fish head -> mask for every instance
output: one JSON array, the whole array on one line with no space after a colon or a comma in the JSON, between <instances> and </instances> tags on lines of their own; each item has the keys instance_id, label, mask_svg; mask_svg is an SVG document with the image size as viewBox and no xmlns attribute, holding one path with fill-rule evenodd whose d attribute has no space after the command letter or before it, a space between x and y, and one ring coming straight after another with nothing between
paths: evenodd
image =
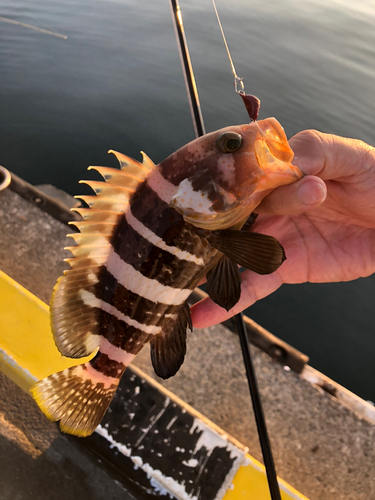
<instances>
[{"instance_id":1,"label":"fish head","mask_svg":"<svg viewBox=\"0 0 375 500\"><path fill-rule=\"evenodd\" d=\"M244 125L227 127L199 138L181 148L160 164L162 174L178 187L169 205L184 216L184 220L198 227L210 230L224 229L238 224L245 220L268 193L276 187L292 183L301 178L303 174L292 162L294 154L289 145L283 128L274 117Z\"/></svg>"}]
</instances>

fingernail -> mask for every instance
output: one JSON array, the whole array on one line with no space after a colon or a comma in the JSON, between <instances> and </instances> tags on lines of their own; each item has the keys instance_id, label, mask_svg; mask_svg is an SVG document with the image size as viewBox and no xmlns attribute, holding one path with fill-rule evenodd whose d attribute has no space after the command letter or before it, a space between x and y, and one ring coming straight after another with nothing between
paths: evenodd
<instances>
[{"instance_id":1,"label":"fingernail","mask_svg":"<svg viewBox=\"0 0 375 500\"><path fill-rule=\"evenodd\" d=\"M298 190L298 196L301 202L305 205L311 205L323 202L325 198L326 192L324 188L321 184L309 182L305 182Z\"/></svg>"}]
</instances>

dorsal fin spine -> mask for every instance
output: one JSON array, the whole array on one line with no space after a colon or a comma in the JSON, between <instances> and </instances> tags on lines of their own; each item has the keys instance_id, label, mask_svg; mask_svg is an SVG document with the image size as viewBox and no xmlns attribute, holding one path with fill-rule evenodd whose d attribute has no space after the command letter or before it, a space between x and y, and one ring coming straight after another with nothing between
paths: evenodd
<instances>
[{"instance_id":1,"label":"dorsal fin spine","mask_svg":"<svg viewBox=\"0 0 375 500\"><path fill-rule=\"evenodd\" d=\"M112 169L104 167L89 167L89 169L96 169L105 181L80 181L91 187L96 194L89 196L83 195L74 197L82 200L88 204L90 208L81 207L73 209L82 216L83 220L71 222L80 232L67 235L78 244L66 247L74 256L63 260L71 266L58 281L53 293L51 305L52 324L56 343L61 353L66 356L79 357L90 354L94 347L98 347L98 340L100 333L100 309L96 306L101 297L95 293L95 286L99 280L100 269L107 261L112 247L110 241L117 224L129 205L129 200L139 185L144 182L155 166L149 158L143 154L143 164L139 162L114 151L109 151L114 153L120 163L121 170Z\"/></svg>"}]
</instances>

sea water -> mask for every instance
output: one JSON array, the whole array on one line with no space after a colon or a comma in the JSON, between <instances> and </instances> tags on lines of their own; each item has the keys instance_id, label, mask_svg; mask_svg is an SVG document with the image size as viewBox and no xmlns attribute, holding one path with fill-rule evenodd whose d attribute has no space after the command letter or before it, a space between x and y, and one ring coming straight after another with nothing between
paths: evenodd
<instances>
[{"instance_id":1,"label":"sea water","mask_svg":"<svg viewBox=\"0 0 375 500\"><path fill-rule=\"evenodd\" d=\"M139 159L142 149L157 163L194 137L168 0L33 0L0 0L0 16L66 35L66 40L0 20L0 164L34 184L50 183L73 194L82 193L84 188L76 183L89 175L84 172L88 165L116 166L116 160L107 154L108 149L114 149ZM375 4L369 0L267 0L216 0L238 75L244 78L247 92L257 95L262 101L260 117L275 116L283 125L289 137L301 130L310 128L360 139L374 145L375 85ZM375 401L375 307L375 279L371 277L350 283L284 286L274 294L251 307L247 313L265 327L309 356L311 365L365 398ZM207 131L248 121L245 109L234 90L230 67L210 0L180 0L185 27Z\"/></svg>"}]
</instances>

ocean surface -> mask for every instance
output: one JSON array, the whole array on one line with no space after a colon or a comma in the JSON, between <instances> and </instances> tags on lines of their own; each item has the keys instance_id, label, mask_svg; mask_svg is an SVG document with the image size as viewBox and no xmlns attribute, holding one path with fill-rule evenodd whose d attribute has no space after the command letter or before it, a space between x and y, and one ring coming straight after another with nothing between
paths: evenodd
<instances>
[{"instance_id":1,"label":"ocean surface","mask_svg":"<svg viewBox=\"0 0 375 500\"><path fill-rule=\"evenodd\" d=\"M157 163L194 137L193 130L168 0L32 0L0 0L0 16L65 35L66 40L0 20L0 164L34 184L50 183L72 194L82 194L83 188L76 183L86 176L87 165L116 166L116 160L106 153L112 148L139 159L142 149ZM375 3L371 0L238 0L217 0L217 5L238 74L245 79L246 92L256 94L262 101L260 117L275 116L283 125L289 137L301 130L311 128L344 136L359 138L375 146ZM344 284L310 284L286 286L249 309L247 314L268 329L309 356L311 365L366 399L375 401L375 277ZM207 131L248 121L245 109L234 91L230 67L210 0L180 0L184 23Z\"/></svg>"}]
</instances>

